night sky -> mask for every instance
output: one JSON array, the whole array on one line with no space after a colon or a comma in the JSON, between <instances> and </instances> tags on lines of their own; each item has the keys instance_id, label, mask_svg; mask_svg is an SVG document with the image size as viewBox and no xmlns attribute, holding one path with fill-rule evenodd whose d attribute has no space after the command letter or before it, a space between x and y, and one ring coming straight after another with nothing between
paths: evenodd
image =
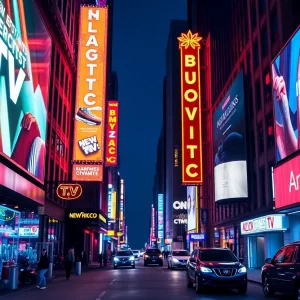
<instances>
[{"instance_id":1,"label":"night sky","mask_svg":"<svg viewBox=\"0 0 300 300\"><path fill-rule=\"evenodd\" d=\"M174 19L183 20L187 19L186 0L159 0L155 1L139 0L114 0L113 70L118 73L119 87L120 113L119 149L120 153L120 173L125 182L126 204L126 216L128 228L128 235L129 243L132 248L142 248L149 237L149 221L153 194L152 189L154 182L157 143L162 125L162 105L163 79L165 75L165 56L170 20Z\"/></svg>"}]
</instances>

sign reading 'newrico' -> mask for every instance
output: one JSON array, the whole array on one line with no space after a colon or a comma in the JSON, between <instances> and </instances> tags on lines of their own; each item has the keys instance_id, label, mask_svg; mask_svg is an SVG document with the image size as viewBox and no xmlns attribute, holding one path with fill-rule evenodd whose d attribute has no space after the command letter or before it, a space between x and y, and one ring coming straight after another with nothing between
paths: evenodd
<instances>
[{"instance_id":1,"label":"sign reading 'newrico'","mask_svg":"<svg viewBox=\"0 0 300 300\"><path fill-rule=\"evenodd\" d=\"M200 79L200 55L199 53L201 37L198 37L198 33L194 34L189 30L187 34L182 33L180 38L178 36L181 60L181 113L182 135L182 184L196 185L201 184L203 180L202 175L202 147L201 124L201 102Z\"/></svg>"},{"instance_id":2,"label":"sign reading 'newrico'","mask_svg":"<svg viewBox=\"0 0 300 300\"><path fill-rule=\"evenodd\" d=\"M70 212L68 216L69 216L69 219L92 219L96 220L98 219L105 223L106 225L107 221L106 219L101 213L91 212Z\"/></svg>"},{"instance_id":3,"label":"sign reading 'newrico'","mask_svg":"<svg viewBox=\"0 0 300 300\"><path fill-rule=\"evenodd\" d=\"M56 192L58 197L65 200L72 200L76 199L80 197L82 193L82 186L79 184L60 184L57 188Z\"/></svg>"}]
</instances>

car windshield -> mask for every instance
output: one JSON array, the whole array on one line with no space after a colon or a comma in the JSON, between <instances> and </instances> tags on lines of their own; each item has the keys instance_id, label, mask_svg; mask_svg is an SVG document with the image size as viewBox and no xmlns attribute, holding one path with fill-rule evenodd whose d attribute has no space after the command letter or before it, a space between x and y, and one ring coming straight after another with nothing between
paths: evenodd
<instances>
[{"instance_id":1,"label":"car windshield","mask_svg":"<svg viewBox=\"0 0 300 300\"><path fill-rule=\"evenodd\" d=\"M229 250L200 250L200 260L203 261L208 261L227 262L236 262L238 261L234 254Z\"/></svg>"},{"instance_id":2,"label":"car windshield","mask_svg":"<svg viewBox=\"0 0 300 300\"><path fill-rule=\"evenodd\" d=\"M152 254L159 254L160 252L160 250L158 249L147 249L147 251L145 252Z\"/></svg>"},{"instance_id":3,"label":"car windshield","mask_svg":"<svg viewBox=\"0 0 300 300\"><path fill-rule=\"evenodd\" d=\"M174 256L190 256L190 253L187 251L173 251L172 254Z\"/></svg>"},{"instance_id":4,"label":"car windshield","mask_svg":"<svg viewBox=\"0 0 300 300\"><path fill-rule=\"evenodd\" d=\"M116 256L128 256L133 255L132 251L120 251L116 253Z\"/></svg>"}]
</instances>

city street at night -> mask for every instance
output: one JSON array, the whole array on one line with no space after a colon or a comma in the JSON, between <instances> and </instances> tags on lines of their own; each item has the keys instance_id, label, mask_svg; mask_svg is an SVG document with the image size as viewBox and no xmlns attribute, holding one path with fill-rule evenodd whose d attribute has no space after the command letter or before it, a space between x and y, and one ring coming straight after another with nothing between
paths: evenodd
<instances>
[{"instance_id":1,"label":"city street at night","mask_svg":"<svg viewBox=\"0 0 300 300\"><path fill-rule=\"evenodd\" d=\"M107 269L95 270L83 273L81 276L74 276L67 282L65 278L55 280L47 286L47 290L39 290L35 288L31 288L27 290L14 293L0 297L4 300L22 299L41 300L65 299L88 300L95 300L99 299L104 300L120 299L125 300L153 300L171 299L173 300L196 299L206 300L211 299L228 299L232 300L245 299L254 300L265 299L262 290L261 285L253 283L248 283L248 291L246 295L240 296L235 290L229 291L219 289L205 291L197 296L195 289L186 287L184 270L168 270L165 263L163 268L158 266L152 266L144 267L141 259L137 264L135 269L119 269L115 270L109 265ZM288 299L285 295L267 299Z\"/></svg>"}]
</instances>

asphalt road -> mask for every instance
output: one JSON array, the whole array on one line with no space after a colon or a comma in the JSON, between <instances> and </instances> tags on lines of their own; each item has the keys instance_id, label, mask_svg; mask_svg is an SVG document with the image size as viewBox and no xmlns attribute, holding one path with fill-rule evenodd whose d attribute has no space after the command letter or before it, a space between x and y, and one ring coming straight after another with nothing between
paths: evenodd
<instances>
[{"instance_id":1,"label":"asphalt road","mask_svg":"<svg viewBox=\"0 0 300 300\"><path fill-rule=\"evenodd\" d=\"M43 300L65 300L69 299L80 300L113 300L117 299L128 300L161 300L170 299L174 300L195 299L199 299L203 300L210 299L228 299L233 300L243 299L254 300L265 299L260 285L249 283L247 294L243 296L238 295L236 291L217 290L209 291L197 295L194 289L187 289L185 282L185 271L168 270L166 266L162 267L156 266L143 267L142 260L137 264L136 269L120 269L114 270L110 267L106 269L88 271L79 276L72 276L68 282L66 279L58 279L53 281L47 285L47 289L43 290L32 288L7 295L1 295L1 300L14 300L18 299ZM287 297L281 296L267 299L287 299Z\"/></svg>"}]
</instances>

